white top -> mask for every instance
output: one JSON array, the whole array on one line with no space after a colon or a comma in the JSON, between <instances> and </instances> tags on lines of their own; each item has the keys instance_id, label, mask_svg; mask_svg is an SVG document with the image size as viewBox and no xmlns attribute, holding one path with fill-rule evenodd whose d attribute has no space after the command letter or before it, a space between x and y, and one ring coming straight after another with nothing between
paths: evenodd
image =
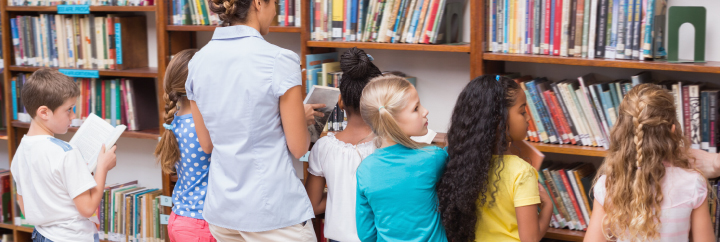
<instances>
[{"instance_id":1,"label":"white top","mask_svg":"<svg viewBox=\"0 0 720 242\"><path fill-rule=\"evenodd\" d=\"M698 172L675 167L666 167L666 172L661 183L663 198L661 205L661 225L659 230L660 238L654 241L663 242L679 242L688 241L689 237L692 211L702 205L706 198L708 191L706 179ZM595 199L602 205L604 205L606 191L605 182L607 176L603 175L598 180L594 188ZM618 240L621 242L629 240Z\"/></svg>"},{"instance_id":2,"label":"white top","mask_svg":"<svg viewBox=\"0 0 720 242\"><path fill-rule=\"evenodd\" d=\"M23 136L11 164L11 171L16 184L17 194L23 196L24 207L26 222L33 225L45 237L53 241L94 241L94 235L97 231L95 225L89 220L80 214L73 201L75 197L96 186L96 182L77 148L63 141L47 135Z\"/></svg>"},{"instance_id":3,"label":"white top","mask_svg":"<svg viewBox=\"0 0 720 242\"><path fill-rule=\"evenodd\" d=\"M363 159L373 153L375 149L372 140L355 146L338 140L333 133L328 133L328 135L318 140L312 148L309 158L309 165L308 172L316 176L325 177L328 189L326 205L324 234L326 238L341 241L360 241L358 237L355 219L356 209L356 172L359 165Z\"/></svg>"},{"instance_id":4,"label":"white top","mask_svg":"<svg viewBox=\"0 0 720 242\"><path fill-rule=\"evenodd\" d=\"M186 86L187 98L195 101L207 127L214 146L211 157L213 165L209 169L208 184L203 216L208 223L225 228L247 232L267 231L299 224L314 217L311 204L303 185L296 175L292 162L293 158L288 148L280 118L279 97L292 87L301 85L301 74L299 56L293 52L273 45L265 41L257 30L249 26L217 27L211 41L195 54L188 66L189 71Z\"/></svg>"}]
</instances>

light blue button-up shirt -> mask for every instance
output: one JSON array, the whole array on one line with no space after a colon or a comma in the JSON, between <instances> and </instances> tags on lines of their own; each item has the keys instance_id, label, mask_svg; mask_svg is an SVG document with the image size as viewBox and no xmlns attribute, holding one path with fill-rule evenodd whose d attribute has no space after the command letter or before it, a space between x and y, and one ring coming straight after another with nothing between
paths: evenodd
<instances>
[{"instance_id":1,"label":"light blue button-up shirt","mask_svg":"<svg viewBox=\"0 0 720 242\"><path fill-rule=\"evenodd\" d=\"M272 230L298 224L314 217L312 207L306 192L294 170L281 123L279 108L279 97L292 87L301 85L301 72L298 54L266 42L255 28L241 26L217 27L211 41L193 56L190 62L186 89L188 99L195 101L207 127L214 146L203 216L211 224L230 229L247 232L256 232Z\"/></svg>"}]
</instances>

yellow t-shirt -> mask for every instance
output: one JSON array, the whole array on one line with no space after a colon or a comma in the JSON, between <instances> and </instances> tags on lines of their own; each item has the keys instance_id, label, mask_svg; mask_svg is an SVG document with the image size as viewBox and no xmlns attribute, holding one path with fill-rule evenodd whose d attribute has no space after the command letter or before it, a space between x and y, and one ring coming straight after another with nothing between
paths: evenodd
<instances>
[{"instance_id":1,"label":"yellow t-shirt","mask_svg":"<svg viewBox=\"0 0 720 242\"><path fill-rule=\"evenodd\" d=\"M526 206L540 203L538 184L538 175L536 170L530 164L518 157L513 155L504 155L503 160L504 166L500 172L500 178L497 184L499 189L495 195L495 202L491 205L487 204L492 200L489 195L494 188L493 184L498 178L492 171L489 180L489 189L486 204L478 208L479 218L476 227L476 237L475 241L482 242L493 242L520 241L515 210L516 207Z\"/></svg>"}]
</instances>

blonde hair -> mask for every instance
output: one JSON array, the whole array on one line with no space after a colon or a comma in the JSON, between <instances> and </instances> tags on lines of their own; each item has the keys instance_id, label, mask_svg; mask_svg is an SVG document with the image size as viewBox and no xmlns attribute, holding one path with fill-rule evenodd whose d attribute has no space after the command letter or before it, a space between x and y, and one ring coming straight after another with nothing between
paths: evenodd
<instances>
[{"instance_id":1,"label":"blonde hair","mask_svg":"<svg viewBox=\"0 0 720 242\"><path fill-rule=\"evenodd\" d=\"M177 109L178 100L186 94L185 84L188 74L188 63L197 51L196 49L187 49L179 52L173 56L167 67L164 78L164 94L163 98L165 102L165 107L164 124L171 124ZM164 173L169 174L174 171L175 163L179 161L181 155L176 138L172 130L166 129L162 135L160 142L157 145L154 153Z\"/></svg>"},{"instance_id":2,"label":"blonde hair","mask_svg":"<svg viewBox=\"0 0 720 242\"><path fill-rule=\"evenodd\" d=\"M390 139L409 148L415 149L424 147L424 145L414 141L407 135L402 130L395 120L395 115L401 111L407 104L407 98L409 91L413 88L411 83L404 78L392 75L373 78L370 82L363 90L360 102L360 111L363 119L371 128L376 137L376 144L379 148L380 142L384 139Z\"/></svg>"},{"instance_id":3,"label":"blonde hair","mask_svg":"<svg viewBox=\"0 0 720 242\"><path fill-rule=\"evenodd\" d=\"M661 204L664 199L660 182L666 173L663 161L669 162L675 167L691 169L688 156L688 142L682 134L682 129L677 119L673 96L666 90L651 84L642 84L633 88L625 97L620 107L618 120L611 132L609 152L598 175L606 175L605 187L606 191L605 203L603 207L606 213L602 223L603 233L607 239L637 241L653 240L659 237L658 230L660 226Z\"/></svg>"}]
</instances>

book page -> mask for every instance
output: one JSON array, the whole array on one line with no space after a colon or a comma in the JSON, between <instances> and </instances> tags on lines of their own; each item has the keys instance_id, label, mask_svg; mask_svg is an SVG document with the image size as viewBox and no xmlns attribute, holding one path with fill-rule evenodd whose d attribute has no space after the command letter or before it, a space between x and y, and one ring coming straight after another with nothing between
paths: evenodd
<instances>
[{"instance_id":1,"label":"book page","mask_svg":"<svg viewBox=\"0 0 720 242\"><path fill-rule=\"evenodd\" d=\"M94 170L97 161L97 157L103 144L111 137L115 129L109 124L94 114L90 114L72 138L69 143L77 147L91 172Z\"/></svg>"}]
</instances>

